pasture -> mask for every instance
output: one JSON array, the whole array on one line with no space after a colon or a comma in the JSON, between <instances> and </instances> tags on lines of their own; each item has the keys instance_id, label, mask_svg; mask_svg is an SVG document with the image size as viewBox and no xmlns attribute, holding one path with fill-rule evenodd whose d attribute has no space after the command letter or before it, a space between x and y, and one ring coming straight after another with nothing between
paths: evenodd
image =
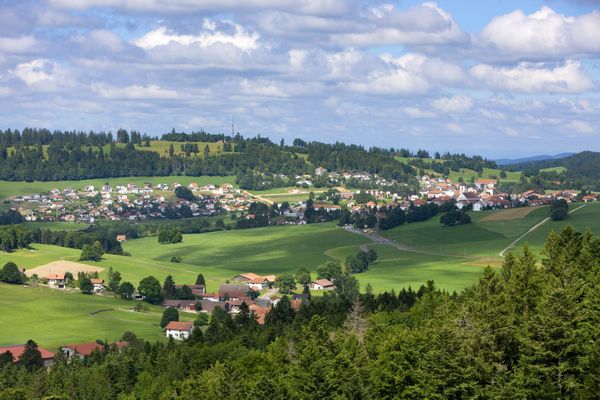
<instances>
[{"instance_id":1,"label":"pasture","mask_svg":"<svg viewBox=\"0 0 600 400\"><path fill-rule=\"evenodd\" d=\"M0 324L1 328L0 345L21 344L31 338L40 345L54 352L60 345L93 341L98 339L113 341L119 340L124 332L131 331L140 337L150 341L165 340L163 332L159 325L162 313L162 307L148 305L148 312L135 312L129 311L136 303L106 296L84 295L78 292L67 292L40 287L0 284Z\"/></svg>"}]
</instances>

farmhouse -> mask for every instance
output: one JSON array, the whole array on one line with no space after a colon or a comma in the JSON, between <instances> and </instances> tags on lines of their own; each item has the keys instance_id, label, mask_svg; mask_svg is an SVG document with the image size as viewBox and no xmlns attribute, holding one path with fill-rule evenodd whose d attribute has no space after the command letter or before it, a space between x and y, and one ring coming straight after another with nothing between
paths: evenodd
<instances>
[{"instance_id":1,"label":"farmhouse","mask_svg":"<svg viewBox=\"0 0 600 400\"><path fill-rule=\"evenodd\" d=\"M235 300L246 299L250 298L249 292L254 290L245 285L235 284L222 284L219 288L219 300Z\"/></svg>"},{"instance_id":2,"label":"farmhouse","mask_svg":"<svg viewBox=\"0 0 600 400\"><path fill-rule=\"evenodd\" d=\"M263 276L252 273L246 273L237 275L233 278L234 282L244 283L246 285L255 290L261 290L269 286L270 283L274 283L276 280L276 275L271 275Z\"/></svg>"},{"instance_id":3,"label":"farmhouse","mask_svg":"<svg viewBox=\"0 0 600 400\"><path fill-rule=\"evenodd\" d=\"M184 340L189 338L192 332L194 327L192 322L188 322L170 321L165 328L165 334L168 339L170 337L176 340Z\"/></svg>"},{"instance_id":4,"label":"farmhouse","mask_svg":"<svg viewBox=\"0 0 600 400\"><path fill-rule=\"evenodd\" d=\"M82 359L91 355L95 351L102 352L106 350L105 346L96 342L87 342L89 343L71 344L60 347L60 351L69 359L77 356ZM120 350L129 344L124 341L118 341L110 346L114 347L119 350Z\"/></svg>"},{"instance_id":5,"label":"farmhouse","mask_svg":"<svg viewBox=\"0 0 600 400\"><path fill-rule=\"evenodd\" d=\"M63 273L60 273L56 274L52 274L48 275L47 279L48 281L48 287L56 289L65 289L65 274Z\"/></svg>"},{"instance_id":6,"label":"farmhouse","mask_svg":"<svg viewBox=\"0 0 600 400\"><path fill-rule=\"evenodd\" d=\"M310 285L310 289L315 290L330 290L334 289L334 283L326 279L320 279L313 281Z\"/></svg>"},{"instance_id":7,"label":"farmhouse","mask_svg":"<svg viewBox=\"0 0 600 400\"><path fill-rule=\"evenodd\" d=\"M497 182L497 180L495 179L479 179L475 181L475 185L478 189L482 190L489 189L494 189Z\"/></svg>"},{"instance_id":8,"label":"farmhouse","mask_svg":"<svg viewBox=\"0 0 600 400\"><path fill-rule=\"evenodd\" d=\"M122 234L116 236L116 240L119 242L125 242L127 239L126 235Z\"/></svg>"},{"instance_id":9,"label":"farmhouse","mask_svg":"<svg viewBox=\"0 0 600 400\"><path fill-rule=\"evenodd\" d=\"M3 354L7 352L12 354L13 359L13 363L18 362L21 356L25 350L25 344L21 345L5 346L0 346L0 354ZM40 352L43 362L46 367L50 366L54 364L54 354L51 352L43 348L38 346L38 351Z\"/></svg>"},{"instance_id":10,"label":"farmhouse","mask_svg":"<svg viewBox=\"0 0 600 400\"><path fill-rule=\"evenodd\" d=\"M99 293L104 291L105 289L105 282L103 279L95 278L90 280L93 285L95 294L96 293Z\"/></svg>"},{"instance_id":11,"label":"farmhouse","mask_svg":"<svg viewBox=\"0 0 600 400\"><path fill-rule=\"evenodd\" d=\"M265 318L268 313L272 310L268 307L262 307L258 305L252 303L249 307L250 311L255 315L257 319L257 323L262 326L265 322Z\"/></svg>"},{"instance_id":12,"label":"farmhouse","mask_svg":"<svg viewBox=\"0 0 600 400\"><path fill-rule=\"evenodd\" d=\"M596 196L591 194L590 194L583 197L582 200L587 203L588 202L593 202L597 200Z\"/></svg>"}]
</instances>

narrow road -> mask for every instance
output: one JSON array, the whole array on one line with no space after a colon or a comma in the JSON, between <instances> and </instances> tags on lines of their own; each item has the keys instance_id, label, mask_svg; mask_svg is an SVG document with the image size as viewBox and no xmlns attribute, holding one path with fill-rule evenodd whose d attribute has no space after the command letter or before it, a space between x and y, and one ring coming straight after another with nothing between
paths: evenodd
<instances>
[{"instance_id":1,"label":"narrow road","mask_svg":"<svg viewBox=\"0 0 600 400\"><path fill-rule=\"evenodd\" d=\"M383 237L376 233L370 233L357 229L352 226L348 225L343 228L348 232L360 235L365 237L378 244L391 246L401 251L410 252L421 254L436 256L447 257L466 258L463 256L455 255L426 251L415 249L411 247L393 240ZM363 252L368 250L367 244L364 244L359 247Z\"/></svg>"},{"instance_id":2,"label":"narrow road","mask_svg":"<svg viewBox=\"0 0 600 400\"><path fill-rule=\"evenodd\" d=\"M512 248L520 241L528 235L550 220L550 217L548 217L543 220L534 226L522 235L520 236L512 242L498 254L500 257L504 257L506 252L510 250ZM586 206L585 204L584 204L568 212L571 214L576 211Z\"/></svg>"},{"instance_id":3,"label":"narrow road","mask_svg":"<svg viewBox=\"0 0 600 400\"><path fill-rule=\"evenodd\" d=\"M263 294L258 297L258 298L263 299L270 300L271 297L277 293L278 289L276 288L269 288L271 289L267 289L267 291Z\"/></svg>"}]
</instances>

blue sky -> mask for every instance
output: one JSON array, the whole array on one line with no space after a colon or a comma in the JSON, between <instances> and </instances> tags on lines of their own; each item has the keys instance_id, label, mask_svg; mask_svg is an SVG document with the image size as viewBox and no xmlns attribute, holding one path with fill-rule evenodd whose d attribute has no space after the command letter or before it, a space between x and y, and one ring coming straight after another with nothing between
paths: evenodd
<instances>
[{"instance_id":1,"label":"blue sky","mask_svg":"<svg viewBox=\"0 0 600 400\"><path fill-rule=\"evenodd\" d=\"M371 145L481 154L490 158L600 149L600 0L496 1L443 0L438 2L361 0L169 0L4 0L0 5L0 127L8 128L39 127L82 130L115 130L121 127L159 135L174 128L179 131L229 132L232 115L236 121L236 130L248 136L259 134L290 142L294 137L329 142L340 141Z\"/></svg>"}]
</instances>

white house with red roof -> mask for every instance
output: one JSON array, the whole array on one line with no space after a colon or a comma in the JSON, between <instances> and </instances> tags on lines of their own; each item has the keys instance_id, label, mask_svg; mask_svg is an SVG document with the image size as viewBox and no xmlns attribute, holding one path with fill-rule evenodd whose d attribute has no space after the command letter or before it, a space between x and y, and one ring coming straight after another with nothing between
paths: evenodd
<instances>
[{"instance_id":1,"label":"white house with red roof","mask_svg":"<svg viewBox=\"0 0 600 400\"><path fill-rule=\"evenodd\" d=\"M167 338L171 337L176 340L184 340L189 338L194 328L193 322L188 322L170 321L165 328L165 334Z\"/></svg>"},{"instance_id":2,"label":"white house with red roof","mask_svg":"<svg viewBox=\"0 0 600 400\"><path fill-rule=\"evenodd\" d=\"M65 274L63 273L60 273L56 274L51 274L47 276L48 283L48 287L56 289L65 289L66 283Z\"/></svg>"},{"instance_id":3,"label":"white house with red roof","mask_svg":"<svg viewBox=\"0 0 600 400\"><path fill-rule=\"evenodd\" d=\"M335 286L334 283L326 279L318 279L310 283L310 289L315 290L333 290Z\"/></svg>"},{"instance_id":4,"label":"white house with red roof","mask_svg":"<svg viewBox=\"0 0 600 400\"><path fill-rule=\"evenodd\" d=\"M103 279L95 278L90 280L93 285L95 294L96 293L99 293L104 291L105 289L105 282Z\"/></svg>"}]
</instances>

